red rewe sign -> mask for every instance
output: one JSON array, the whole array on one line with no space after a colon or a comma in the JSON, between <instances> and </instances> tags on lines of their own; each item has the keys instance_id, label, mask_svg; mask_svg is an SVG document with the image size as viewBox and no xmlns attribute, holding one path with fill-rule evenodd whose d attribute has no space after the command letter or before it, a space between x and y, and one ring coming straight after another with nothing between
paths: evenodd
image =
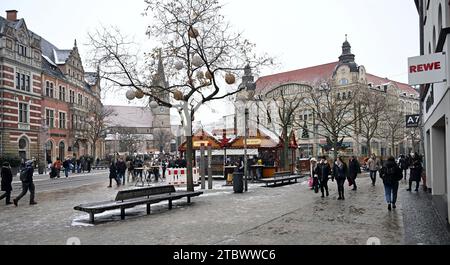
<instances>
[{"instance_id":1,"label":"red rewe sign","mask_svg":"<svg viewBox=\"0 0 450 265\"><path fill-rule=\"evenodd\" d=\"M414 65L410 66L410 73L424 72L436 70L440 70L441 68L441 62L437 61L439 62L431 62L433 63Z\"/></svg>"},{"instance_id":2,"label":"red rewe sign","mask_svg":"<svg viewBox=\"0 0 450 265\"><path fill-rule=\"evenodd\" d=\"M409 85L419 85L436 83L447 82L446 61L447 63L446 54L442 53L435 53L422 56L414 57L408 59L408 67Z\"/></svg>"}]
</instances>

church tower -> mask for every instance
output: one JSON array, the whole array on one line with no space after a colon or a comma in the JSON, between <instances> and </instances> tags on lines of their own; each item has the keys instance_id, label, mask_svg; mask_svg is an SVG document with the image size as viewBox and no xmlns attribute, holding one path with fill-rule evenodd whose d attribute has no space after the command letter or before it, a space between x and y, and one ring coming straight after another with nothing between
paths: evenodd
<instances>
[{"instance_id":1,"label":"church tower","mask_svg":"<svg viewBox=\"0 0 450 265\"><path fill-rule=\"evenodd\" d=\"M170 143L173 137L171 130L171 121L170 108L160 106L154 109L151 109L153 116L153 127L154 147L159 151L165 150L166 152L170 151ZM165 76L163 61L162 61L161 52L159 55L157 73L153 76L152 85L155 86L161 87L161 89L155 88L153 90L153 94L160 99L166 102L170 102L170 94L167 89L169 86Z\"/></svg>"}]
</instances>

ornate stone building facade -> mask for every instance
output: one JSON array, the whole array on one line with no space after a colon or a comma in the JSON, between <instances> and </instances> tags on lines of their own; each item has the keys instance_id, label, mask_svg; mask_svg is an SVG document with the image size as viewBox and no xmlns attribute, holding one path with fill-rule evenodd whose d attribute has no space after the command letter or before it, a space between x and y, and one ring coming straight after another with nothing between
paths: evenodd
<instances>
[{"instance_id":1,"label":"ornate stone building facade","mask_svg":"<svg viewBox=\"0 0 450 265\"><path fill-rule=\"evenodd\" d=\"M298 70L260 77L254 84L251 80L251 73L247 70L242 83L246 88L237 97L251 98L247 106L250 110L250 128L257 126L264 126L281 136L281 129L277 106L265 97L280 90L284 90L288 98L298 98L299 94L306 93L305 86L319 87L325 82L332 87L334 95L337 99L345 100L360 92L365 91L375 94L383 94L395 107L405 115L419 113L419 96L417 91L409 85L373 75L367 72L365 67L356 63L355 56L351 51L351 44L347 40L343 43L342 52L339 61ZM327 154L322 147L328 143L324 135L328 134L318 122L313 110L307 108L307 104L301 104L295 114L295 123L291 126L295 132L300 148L300 156L306 157ZM402 133L404 137L395 141L394 146L390 145L387 140L376 136L372 139L370 151L365 144L364 137L356 132L354 127L355 133L350 137L343 135L344 139L343 143L349 147L341 155L350 155L365 156L371 153L385 156L391 153L396 155L409 152L413 149L412 133L403 128ZM244 108L241 101L236 101L237 128L242 128ZM306 123L310 126L307 134L301 125Z\"/></svg>"},{"instance_id":2,"label":"ornate stone building facade","mask_svg":"<svg viewBox=\"0 0 450 265\"><path fill-rule=\"evenodd\" d=\"M100 83L97 73L88 73L84 71L76 43L71 50L61 50L40 36L28 29L24 19L17 19L17 11L11 9L7 14L6 18L0 17L0 146L0 155L20 156L24 160L34 158L41 160L53 161L58 157L91 155L92 144L88 143L86 136L86 120L93 114L89 110L90 106L101 106L100 93ZM102 143L98 141L97 156L102 156Z\"/></svg>"}]
</instances>

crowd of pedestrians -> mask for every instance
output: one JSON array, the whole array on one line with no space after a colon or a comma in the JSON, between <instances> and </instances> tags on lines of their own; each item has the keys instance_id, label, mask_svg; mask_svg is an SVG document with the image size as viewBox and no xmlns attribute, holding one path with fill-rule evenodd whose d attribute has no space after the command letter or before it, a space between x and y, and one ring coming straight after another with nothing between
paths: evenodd
<instances>
[{"instance_id":1,"label":"crowd of pedestrians","mask_svg":"<svg viewBox=\"0 0 450 265\"><path fill-rule=\"evenodd\" d=\"M397 198L399 183L402 179L407 179L407 171L410 170L409 179L409 188L406 190L411 192L413 183L415 183L415 191L418 192L423 173L422 158L416 153L407 156L401 155L397 162L394 157L390 157L384 162L374 154L365 162L366 169L368 170L372 186L376 186L377 178L377 174L382 179L385 192L385 197L389 211L396 208ZM310 159L311 165L311 175L309 183L312 190L317 193L321 192L321 197L329 196L328 183L331 177L332 182L336 181L338 193L338 200L345 200L345 182L347 181L349 185L353 187L351 191L357 191L357 176L362 173L361 169L361 165L355 156L350 157L347 164L342 157L338 157L331 166L326 157L319 157L319 162L314 158Z\"/></svg>"}]
</instances>

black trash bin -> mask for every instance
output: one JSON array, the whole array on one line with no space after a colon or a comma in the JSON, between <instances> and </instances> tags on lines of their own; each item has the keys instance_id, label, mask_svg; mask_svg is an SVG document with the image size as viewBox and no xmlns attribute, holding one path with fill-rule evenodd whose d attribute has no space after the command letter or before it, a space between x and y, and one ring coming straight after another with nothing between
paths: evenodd
<instances>
[{"instance_id":1,"label":"black trash bin","mask_svg":"<svg viewBox=\"0 0 450 265\"><path fill-rule=\"evenodd\" d=\"M244 189L244 179L243 181L244 174L240 172L237 172L233 173L233 188L235 193L243 193Z\"/></svg>"}]
</instances>

